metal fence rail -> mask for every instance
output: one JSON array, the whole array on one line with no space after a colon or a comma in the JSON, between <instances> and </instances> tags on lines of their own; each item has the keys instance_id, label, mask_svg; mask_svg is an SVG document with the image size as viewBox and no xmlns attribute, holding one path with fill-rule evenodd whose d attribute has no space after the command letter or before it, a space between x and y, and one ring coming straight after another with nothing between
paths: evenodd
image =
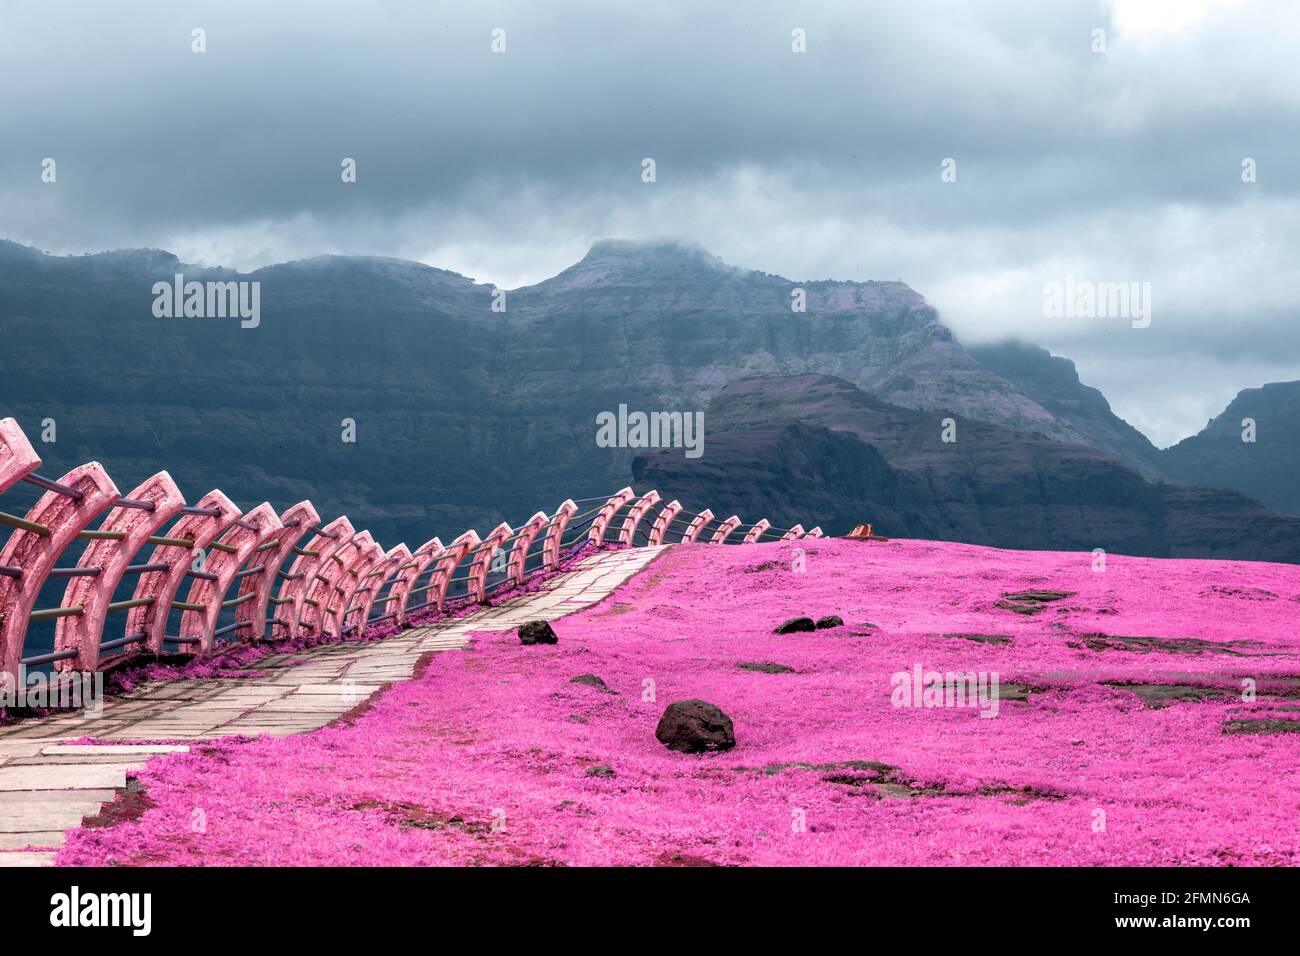
<instances>
[{"instance_id":1,"label":"metal fence rail","mask_svg":"<svg viewBox=\"0 0 1300 956\"><path fill-rule=\"evenodd\" d=\"M686 512L678 501L663 502L656 490L639 495L629 487L608 496L564 501L551 515L539 511L515 528L503 522L482 538L471 529L444 546L436 536L412 552L405 544L386 550L343 516L324 524L311 502L299 502L280 514L267 502L245 513L215 489L191 506L164 470L123 496L99 463L82 464L57 480L37 473L42 462L15 419L0 419L0 495L21 481L43 492L24 516L0 510L0 524L12 529L0 550L0 680L12 685L22 668L51 665L58 671L91 671L140 653L213 654L220 639L247 641L352 634L381 622L405 626L413 613L443 612L449 602L483 602L538 575L558 570L562 562L583 549L646 544L733 543L821 536L821 529L776 529L766 519L744 526L737 515L718 522L710 511ZM54 650L23 656L30 622L55 620ZM68 582L57 607L34 607L48 581ZM57 563L75 541L89 542L74 566ZM118 587L135 580L132 598L114 601ZM179 633L166 630L174 612L180 612ZM189 581L184 600L178 592Z\"/></svg>"}]
</instances>

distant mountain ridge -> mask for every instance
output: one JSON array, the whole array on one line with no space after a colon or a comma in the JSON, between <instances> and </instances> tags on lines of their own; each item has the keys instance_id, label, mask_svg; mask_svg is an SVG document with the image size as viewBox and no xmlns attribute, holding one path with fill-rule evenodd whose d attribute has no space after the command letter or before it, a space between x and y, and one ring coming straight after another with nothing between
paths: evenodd
<instances>
[{"instance_id":1,"label":"distant mountain ridge","mask_svg":"<svg viewBox=\"0 0 1300 956\"><path fill-rule=\"evenodd\" d=\"M963 349L921 296L901 282L802 281L731 266L697 246L675 242L601 241L573 266L536 285L504 291L505 312L493 311L494 288L444 269L382 257L326 256L274 265L248 273L188 265L157 249L61 257L0 241L0 413L14 415L34 434L45 416L59 421L59 443L44 450L54 467L101 459L122 483L144 480L164 462L192 498L218 485L246 508L267 497L282 506L309 496L323 511L370 517L370 528L384 543L521 518L564 499L606 493L629 482L637 449L596 447L596 416L625 404L638 411L704 409L731 381L749 376L835 375L853 385L866 400L917 412L938 412L1028 436L1016 446L1090 446L1090 459L1117 461L1152 477L1149 443L1112 413L1101 394L1082 385L1069 362L1027 345ZM260 327L242 330L237 320L154 318L151 287L181 271L187 279L261 282ZM708 420L702 468L726 466ZM356 420L356 444L339 440L344 418ZM791 310L796 288L806 294L806 312ZM960 488L960 476L935 473L949 489Z\"/></svg>"},{"instance_id":2,"label":"distant mountain ridge","mask_svg":"<svg viewBox=\"0 0 1300 956\"><path fill-rule=\"evenodd\" d=\"M702 469L666 452L645 453L633 461L633 478L683 500L709 502L715 513L764 514L783 527L815 519L841 531L861 522L870 522L885 535L956 540L1019 549L1094 550L1159 557L1193 556L1300 562L1300 518L1278 514L1236 492L1150 481L1104 452L974 420L956 419L951 443L943 440L940 414L906 409L880 401L846 381L831 376L803 375L786 377L755 376L734 380L716 395L707 412L715 455Z\"/></svg>"},{"instance_id":3,"label":"distant mountain ridge","mask_svg":"<svg viewBox=\"0 0 1300 956\"><path fill-rule=\"evenodd\" d=\"M1240 392L1223 412L1210 421L1202 431L1163 451L1160 457L1161 468L1169 477L1204 485L1232 488L1253 497L1271 507L1290 514L1300 514L1300 381L1267 384Z\"/></svg>"}]
</instances>

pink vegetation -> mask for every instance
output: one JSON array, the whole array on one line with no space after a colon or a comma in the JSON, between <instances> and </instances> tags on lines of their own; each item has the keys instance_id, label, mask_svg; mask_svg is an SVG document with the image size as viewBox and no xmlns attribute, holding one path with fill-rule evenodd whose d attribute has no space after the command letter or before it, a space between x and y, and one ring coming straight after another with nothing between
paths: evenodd
<instances>
[{"instance_id":1,"label":"pink vegetation","mask_svg":"<svg viewBox=\"0 0 1300 956\"><path fill-rule=\"evenodd\" d=\"M1300 864L1300 738L1284 723L1300 719L1300 568L1259 563L1108 558L1100 570L1091 554L1007 551L945 543L820 541L674 548L599 606L556 623L558 646L521 646L513 633L479 633L469 651L437 654L422 677L394 687L354 721L296 738L224 742L155 760L139 777L154 805L133 821L75 833L58 858L63 864L769 864ZM894 707L892 674L923 671L998 672L1001 694L995 718L981 717L978 707ZM713 701L733 718L737 745L724 753L686 756L659 745L653 731L666 704L685 697ZM780 636L772 628L795 614L843 616L846 627ZM1160 684L1178 699L1153 707L1159 689L1141 694L1116 684ZM1055 600L1002 598L1029 589L1075 593ZM741 669L740 663L784 664L793 674ZM570 681L594 673L616 694Z\"/></svg>"}]
</instances>

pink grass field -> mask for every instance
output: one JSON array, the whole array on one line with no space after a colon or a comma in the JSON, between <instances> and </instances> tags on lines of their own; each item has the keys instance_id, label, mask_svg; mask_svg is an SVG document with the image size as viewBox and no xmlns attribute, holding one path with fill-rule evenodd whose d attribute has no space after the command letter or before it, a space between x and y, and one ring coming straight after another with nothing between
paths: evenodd
<instances>
[{"instance_id":1,"label":"pink grass field","mask_svg":"<svg viewBox=\"0 0 1300 956\"><path fill-rule=\"evenodd\" d=\"M1300 736L1278 721L1300 721L1300 567L1257 563L1108 557L1101 571L1088 553L1022 552L922 541L823 540L755 545L674 547L598 606L555 623L557 646L522 646L514 633L478 632L469 650L435 654L422 676L390 688L364 714L296 738L225 741L153 760L138 776L152 807L114 826L76 831L57 857L60 864L438 865L442 864L1013 865L1293 865L1300 862ZM996 718L969 707L893 707L891 674L925 670L998 672L1002 694ZM735 722L735 749L705 756L669 752L653 735L666 704L697 697L719 705ZM1114 681L1222 689L1223 695L1153 706ZM1077 592L1028 615L996 606L1003 593L1029 589ZM796 614L843 616L844 628L776 636L775 625ZM736 667L743 662L782 664L795 673L765 673ZM616 694L569 681L582 673L599 675ZM1226 726L1273 732L1227 733ZM793 570L801 548L807 570Z\"/></svg>"}]
</instances>

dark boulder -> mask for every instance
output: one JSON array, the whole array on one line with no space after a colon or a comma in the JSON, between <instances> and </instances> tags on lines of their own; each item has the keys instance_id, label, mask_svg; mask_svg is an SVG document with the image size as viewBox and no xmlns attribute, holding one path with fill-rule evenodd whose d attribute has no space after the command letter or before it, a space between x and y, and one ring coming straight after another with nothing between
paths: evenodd
<instances>
[{"instance_id":1,"label":"dark boulder","mask_svg":"<svg viewBox=\"0 0 1300 956\"><path fill-rule=\"evenodd\" d=\"M837 615L827 615L818 619L815 624L816 629L826 629L838 627L842 627L844 623L843 619Z\"/></svg>"},{"instance_id":2,"label":"dark boulder","mask_svg":"<svg viewBox=\"0 0 1300 956\"><path fill-rule=\"evenodd\" d=\"M774 633L783 634L802 632L810 632L814 630L816 626L812 618L808 617L795 617L784 622L775 629Z\"/></svg>"},{"instance_id":3,"label":"dark boulder","mask_svg":"<svg viewBox=\"0 0 1300 956\"><path fill-rule=\"evenodd\" d=\"M672 703L666 709L657 726L655 734L658 740L670 749L685 753L727 750L735 745L732 720L717 706L702 700L690 699Z\"/></svg>"},{"instance_id":4,"label":"dark boulder","mask_svg":"<svg viewBox=\"0 0 1300 956\"><path fill-rule=\"evenodd\" d=\"M517 633L522 644L528 645L539 644L556 644L558 640L557 636L548 622L540 620L526 622L520 626Z\"/></svg>"}]
</instances>

